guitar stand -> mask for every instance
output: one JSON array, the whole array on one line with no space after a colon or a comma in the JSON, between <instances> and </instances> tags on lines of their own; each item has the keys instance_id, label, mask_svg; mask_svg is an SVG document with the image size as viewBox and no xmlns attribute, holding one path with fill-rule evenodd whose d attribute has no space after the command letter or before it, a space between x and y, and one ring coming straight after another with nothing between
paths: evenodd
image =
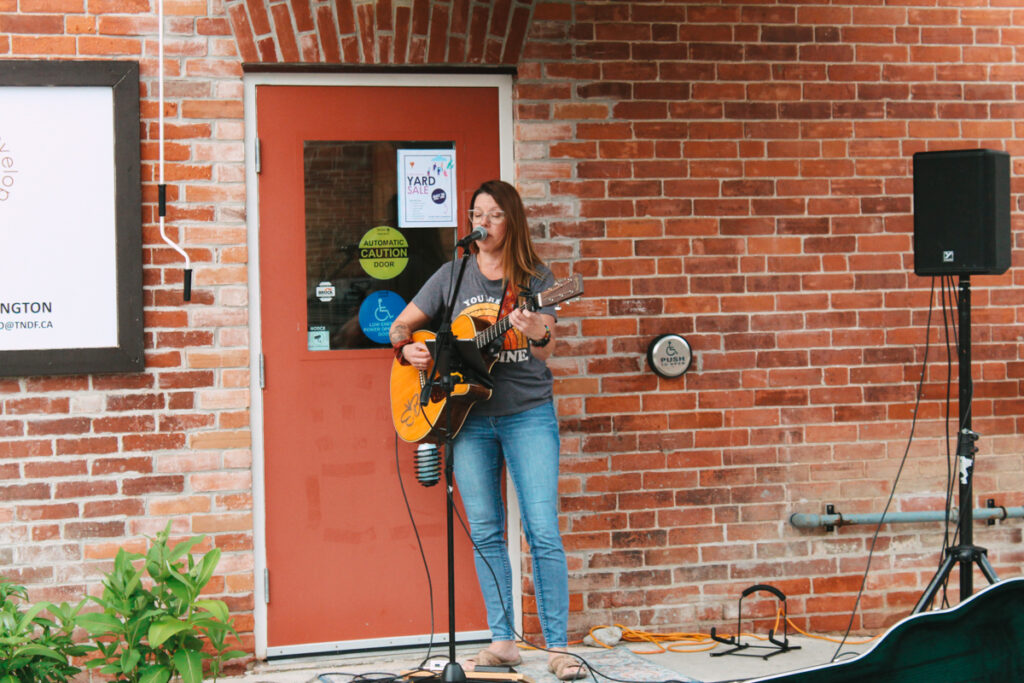
<instances>
[{"instance_id":1,"label":"guitar stand","mask_svg":"<svg viewBox=\"0 0 1024 683\"><path fill-rule=\"evenodd\" d=\"M781 591L771 585L763 584L758 584L745 589L739 599L737 626L735 637L724 638L717 635L716 629L712 627L710 635L712 639L718 642L735 646L731 649L721 652L713 652L709 655L713 657L735 654L739 656L760 657L765 660L778 654L792 650L800 649L800 646L794 646L789 644L788 635L786 597ZM742 624L742 600L753 592L766 591L772 593L782 602L783 630L782 641L776 639L774 629L769 630L768 639L774 646L751 645L741 642ZM767 654L745 653L741 651L746 649L769 649L774 650Z\"/></svg>"}]
</instances>

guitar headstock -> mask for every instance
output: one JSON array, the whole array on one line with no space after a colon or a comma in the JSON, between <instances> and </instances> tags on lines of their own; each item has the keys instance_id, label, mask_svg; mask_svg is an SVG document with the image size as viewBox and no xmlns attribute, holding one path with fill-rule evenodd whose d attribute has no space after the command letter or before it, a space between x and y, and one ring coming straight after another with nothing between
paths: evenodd
<instances>
[{"instance_id":1,"label":"guitar headstock","mask_svg":"<svg viewBox=\"0 0 1024 683\"><path fill-rule=\"evenodd\" d=\"M583 292L583 281L581 275L577 273L568 278L558 281L551 287L533 297L533 302L537 308L554 305L581 295Z\"/></svg>"}]
</instances>

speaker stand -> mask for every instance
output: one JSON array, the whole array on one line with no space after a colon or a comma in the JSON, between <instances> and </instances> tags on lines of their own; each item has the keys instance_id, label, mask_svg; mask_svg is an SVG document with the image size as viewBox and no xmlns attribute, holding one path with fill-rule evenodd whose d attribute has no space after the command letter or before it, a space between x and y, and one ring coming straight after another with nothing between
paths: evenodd
<instances>
[{"instance_id":1,"label":"speaker stand","mask_svg":"<svg viewBox=\"0 0 1024 683\"><path fill-rule=\"evenodd\" d=\"M979 435L972 430L973 381L971 371L970 275L960 275L959 280L958 317L959 426L956 455L958 464L958 494L959 502L958 531L959 545L947 549L944 560L911 613L920 613L930 606L940 587L946 582L953 566L959 564L960 596L961 602L973 594L973 568L976 563L990 584L999 581L987 557L987 550L973 545L973 477L976 448L974 444Z\"/></svg>"}]
</instances>

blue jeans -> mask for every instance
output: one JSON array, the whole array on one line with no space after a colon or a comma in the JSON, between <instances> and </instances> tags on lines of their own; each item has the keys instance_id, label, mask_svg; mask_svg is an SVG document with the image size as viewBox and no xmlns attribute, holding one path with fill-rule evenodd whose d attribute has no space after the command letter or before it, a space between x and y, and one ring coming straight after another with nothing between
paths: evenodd
<instances>
[{"instance_id":1,"label":"blue jeans","mask_svg":"<svg viewBox=\"0 0 1024 683\"><path fill-rule=\"evenodd\" d=\"M567 565L558 525L558 481L559 435L553 403L548 403L514 415L495 417L470 414L454 442L454 472L476 548L474 555L478 580L487 610L488 624L493 641L513 640L512 574L505 536L506 518L502 495L503 463L510 474L520 506L524 532L531 551L536 600L542 631L547 647L565 647L567 643L568 599Z\"/></svg>"}]
</instances>

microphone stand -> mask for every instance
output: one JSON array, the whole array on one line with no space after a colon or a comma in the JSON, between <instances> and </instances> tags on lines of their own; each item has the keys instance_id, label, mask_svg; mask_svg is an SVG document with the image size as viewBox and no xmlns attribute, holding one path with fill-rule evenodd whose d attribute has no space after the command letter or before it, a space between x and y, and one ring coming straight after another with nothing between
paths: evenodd
<instances>
[{"instance_id":1,"label":"microphone stand","mask_svg":"<svg viewBox=\"0 0 1024 683\"><path fill-rule=\"evenodd\" d=\"M466 675L462 667L456 660L455 644L456 640L455 610L454 547L453 453L452 414L451 406L446 403L445 448L445 467L447 554L447 565L449 661L444 667L441 677L442 683L467 683ZM455 351L454 336L451 326L454 308L468 260L468 242L460 241L456 246L464 249L455 285L450 294L441 326L435 338L435 357L429 378L422 390L420 400L421 406L426 406L435 387L440 388L449 400L455 384L452 372L459 369L459 356Z\"/></svg>"},{"instance_id":2,"label":"microphone stand","mask_svg":"<svg viewBox=\"0 0 1024 683\"><path fill-rule=\"evenodd\" d=\"M434 354L434 364L421 392L420 401L421 406L427 406L435 388L441 389L446 398L444 435L445 451L446 524L447 542L448 634L448 662L441 673L441 682L446 683L492 683L496 680L528 680L517 674L489 673L486 678L467 678L465 671L456 659L456 639L454 553L454 454L453 409L450 403L451 395L455 387L454 372L462 373L465 382L467 374L473 372L460 354L465 350L457 348L455 335L452 331L452 321L456 303L468 260L468 245L475 240L486 237L486 231L479 228L457 242L456 247L464 249L455 284L450 294L440 328L435 337ZM487 376L478 378L489 383L491 379Z\"/></svg>"}]
</instances>

